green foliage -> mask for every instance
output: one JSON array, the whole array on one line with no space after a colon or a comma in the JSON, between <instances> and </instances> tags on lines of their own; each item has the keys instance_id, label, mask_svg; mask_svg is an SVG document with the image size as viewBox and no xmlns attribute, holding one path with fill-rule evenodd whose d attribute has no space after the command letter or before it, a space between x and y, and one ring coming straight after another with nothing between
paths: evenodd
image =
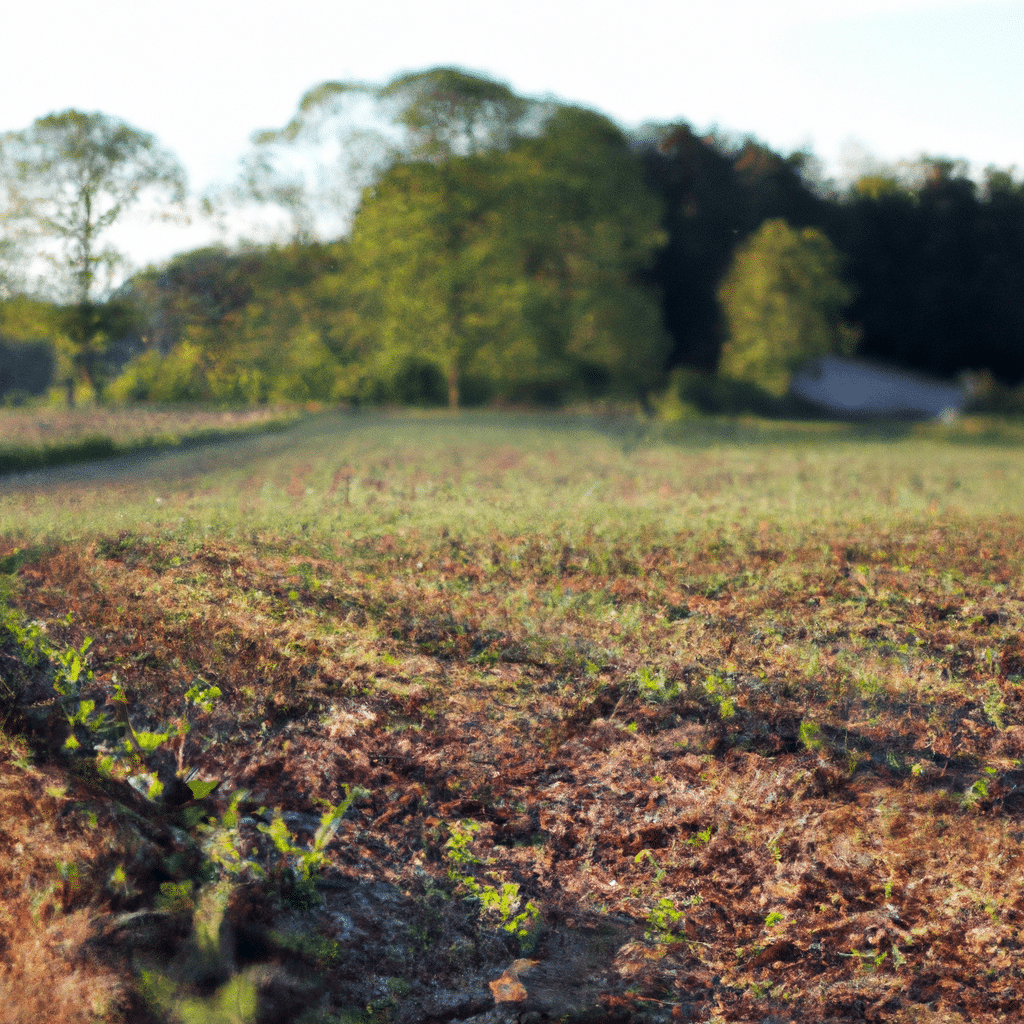
<instances>
[{"instance_id":1,"label":"green foliage","mask_svg":"<svg viewBox=\"0 0 1024 1024\"><path fill-rule=\"evenodd\" d=\"M367 791L359 787L349 788L346 784L344 798L335 806L330 807L323 813L311 847L307 848L295 842L279 812L274 815L269 825L258 825L260 831L267 834L294 874L295 882L295 893L307 901L315 901L313 886L314 876L326 860L326 847L336 832L342 819L355 800L367 795Z\"/></svg>"},{"instance_id":2,"label":"green foliage","mask_svg":"<svg viewBox=\"0 0 1024 1024\"><path fill-rule=\"evenodd\" d=\"M107 388L107 396L112 403L125 404L138 401L151 401L165 403L195 402L210 397L202 362L202 352L196 345L184 340L179 346L165 356L152 350L137 356Z\"/></svg>"},{"instance_id":3,"label":"green foliage","mask_svg":"<svg viewBox=\"0 0 1024 1024\"><path fill-rule=\"evenodd\" d=\"M645 937L648 941L667 942L676 941L685 921L685 914L675 908L674 902L669 897L663 897L650 911L647 918L648 928L645 932Z\"/></svg>"},{"instance_id":4,"label":"green foliage","mask_svg":"<svg viewBox=\"0 0 1024 1024\"><path fill-rule=\"evenodd\" d=\"M380 90L381 99L396 110L395 121L409 132L408 150L413 157L437 161L508 147L521 131L523 121L531 107L530 103L517 95L508 87L485 77L471 74L456 68L439 67L425 72L415 72L398 76Z\"/></svg>"},{"instance_id":5,"label":"green foliage","mask_svg":"<svg viewBox=\"0 0 1024 1024\"><path fill-rule=\"evenodd\" d=\"M667 876L667 872L659 866L651 850L645 849L634 857L634 863L639 864L644 860L648 861L655 871L655 881L662 882Z\"/></svg>"},{"instance_id":6,"label":"green foliage","mask_svg":"<svg viewBox=\"0 0 1024 1024\"><path fill-rule=\"evenodd\" d=\"M756 233L738 248L730 269L719 290L719 297L728 325L729 334L721 354L719 366L722 375L758 384L780 398L787 391L791 374L809 358L830 353L853 354L858 335L841 319L854 294L841 278L841 258L828 238L815 228L793 229L782 219L767 220Z\"/></svg>"},{"instance_id":7,"label":"green foliage","mask_svg":"<svg viewBox=\"0 0 1024 1024\"><path fill-rule=\"evenodd\" d=\"M136 357L109 386L109 396L119 402L211 402L228 405L292 402L329 402L358 398L362 371L354 365L363 352L354 349L366 339L352 330L345 280L338 274L346 253L343 242L328 246L311 244L239 250L203 249L177 256L163 272L147 271L130 282L130 294L149 320L152 348Z\"/></svg>"},{"instance_id":8,"label":"green foliage","mask_svg":"<svg viewBox=\"0 0 1024 1024\"><path fill-rule=\"evenodd\" d=\"M799 737L802 744L809 750L814 751L818 751L822 749L824 742L821 737L821 730L819 724L806 719L800 722L799 731Z\"/></svg>"},{"instance_id":9,"label":"green foliage","mask_svg":"<svg viewBox=\"0 0 1024 1024\"><path fill-rule=\"evenodd\" d=\"M522 99L501 84L453 68L400 76L381 88L329 81L308 93L288 127L261 135L241 191L251 199L284 207L296 218L297 236L306 237L312 209L337 203L341 182L331 194L283 169L285 154L321 144L327 125L354 148L366 142L366 134L350 130L350 100L369 101L396 129L396 142L378 145L371 178L354 215L349 245L336 244L343 268L292 290L259 286L230 313L232 332L215 329L225 348L215 357L208 342L193 336L209 360L226 366L225 380L236 380L245 367L259 372L258 394L298 400L346 400L458 406L497 399L553 401L607 394L636 397L659 376L668 348L655 296L640 283L664 241L658 203L642 181L640 167L624 134L612 122L590 111ZM345 173L347 160L323 170L325 180ZM140 393L135 381L124 381L122 392ZM211 388L211 396L226 400L223 389Z\"/></svg>"},{"instance_id":10,"label":"green foliage","mask_svg":"<svg viewBox=\"0 0 1024 1024\"><path fill-rule=\"evenodd\" d=\"M188 995L180 983L156 970L143 970L140 975L140 991L147 1004L165 1019L186 1024L255 1024L259 1005L259 976L252 972L242 972L231 977L207 997Z\"/></svg>"},{"instance_id":11,"label":"green foliage","mask_svg":"<svg viewBox=\"0 0 1024 1024\"><path fill-rule=\"evenodd\" d=\"M639 695L644 700L659 703L669 700L677 696L681 689L676 683L669 683L663 670L654 670L648 667L642 667L636 674L636 684Z\"/></svg>"},{"instance_id":12,"label":"green foliage","mask_svg":"<svg viewBox=\"0 0 1024 1024\"><path fill-rule=\"evenodd\" d=\"M481 883L471 872L484 864L470 849L475 834L480 826L473 822L461 822L448 825L450 835L445 845L445 855L451 866L448 870L449 878L478 902L483 914L496 919L504 930L517 937L524 949L529 945L541 910L531 901L522 902L519 884L494 879L500 884Z\"/></svg>"},{"instance_id":13,"label":"green foliage","mask_svg":"<svg viewBox=\"0 0 1024 1024\"><path fill-rule=\"evenodd\" d=\"M379 340L377 376L414 358L432 360L447 380L448 404L460 405L465 380L485 379L496 397L565 397L610 391L634 395L651 384L667 352L667 340L659 325L656 303L636 282L662 241L656 202L643 188L622 136L609 122L583 111L559 108L539 135L504 151L450 156L443 161L398 163L368 191L354 221L350 254L359 312Z\"/></svg>"},{"instance_id":14,"label":"green foliage","mask_svg":"<svg viewBox=\"0 0 1024 1024\"><path fill-rule=\"evenodd\" d=\"M717 708L720 718L724 720L733 718L736 713L736 706L733 698L734 686L727 676L721 674L713 673L706 678L704 684L704 690L706 694Z\"/></svg>"},{"instance_id":15,"label":"green foliage","mask_svg":"<svg viewBox=\"0 0 1024 1024\"><path fill-rule=\"evenodd\" d=\"M477 865L482 863L470 849L473 841L473 836L478 832L480 827L477 823L467 821L448 824L449 837L444 846L445 855L449 862L460 869L468 865ZM453 869L449 869L449 877L455 879L461 877Z\"/></svg>"},{"instance_id":16,"label":"green foliage","mask_svg":"<svg viewBox=\"0 0 1024 1024\"><path fill-rule=\"evenodd\" d=\"M0 181L12 203L8 215L36 245L36 251L48 260L55 273L54 287L73 301L66 318L67 334L57 338L66 343L77 374L90 389L96 390L99 358L109 339L96 299L97 292L109 284L122 257L111 245L102 243L103 236L145 195L161 195L172 203L180 203L185 193L184 173L174 158L149 135L109 115L68 110L44 116L22 131L8 132L0 140Z\"/></svg>"}]
</instances>

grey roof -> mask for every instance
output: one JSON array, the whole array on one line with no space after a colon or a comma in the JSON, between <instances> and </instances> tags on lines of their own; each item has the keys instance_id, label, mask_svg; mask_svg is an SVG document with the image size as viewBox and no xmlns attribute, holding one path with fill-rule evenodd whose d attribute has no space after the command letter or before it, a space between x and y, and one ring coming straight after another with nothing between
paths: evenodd
<instances>
[{"instance_id":1,"label":"grey roof","mask_svg":"<svg viewBox=\"0 0 1024 1024\"><path fill-rule=\"evenodd\" d=\"M855 417L930 418L951 415L962 411L967 400L966 390L959 385L930 378L923 375L835 355L828 355L810 360L792 376L789 392L801 399L835 414Z\"/></svg>"}]
</instances>

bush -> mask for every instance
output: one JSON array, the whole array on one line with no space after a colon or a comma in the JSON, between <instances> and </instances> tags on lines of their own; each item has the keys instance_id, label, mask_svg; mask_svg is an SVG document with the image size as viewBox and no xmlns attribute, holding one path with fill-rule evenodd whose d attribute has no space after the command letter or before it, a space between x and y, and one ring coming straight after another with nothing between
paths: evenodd
<instances>
[{"instance_id":1,"label":"bush","mask_svg":"<svg viewBox=\"0 0 1024 1024\"><path fill-rule=\"evenodd\" d=\"M769 418L793 418L806 414L803 405L788 397L779 398L757 384L679 366L671 373L668 387L656 404L660 417L668 422L698 415L718 415L723 416L754 415Z\"/></svg>"},{"instance_id":2,"label":"bush","mask_svg":"<svg viewBox=\"0 0 1024 1024\"><path fill-rule=\"evenodd\" d=\"M1024 382L1013 388L999 381L986 369L964 375L963 379L970 396L967 411L971 413L1010 416L1024 416Z\"/></svg>"},{"instance_id":3,"label":"bush","mask_svg":"<svg viewBox=\"0 0 1024 1024\"><path fill-rule=\"evenodd\" d=\"M210 397L210 389L202 364L202 353L198 347L186 341L165 356L156 351L145 352L133 359L119 376L108 386L107 395L112 402L122 404L146 401L173 403L201 401Z\"/></svg>"}]
</instances>

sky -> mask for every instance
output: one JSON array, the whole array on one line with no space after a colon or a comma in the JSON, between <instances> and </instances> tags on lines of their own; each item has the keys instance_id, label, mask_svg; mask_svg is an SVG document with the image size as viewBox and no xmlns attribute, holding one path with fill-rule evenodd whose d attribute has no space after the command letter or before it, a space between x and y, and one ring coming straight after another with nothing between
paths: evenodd
<instances>
[{"instance_id":1,"label":"sky","mask_svg":"<svg viewBox=\"0 0 1024 1024\"><path fill-rule=\"evenodd\" d=\"M163 4L131 0L31 0L5 11L0 49L0 132L24 128L41 115L71 107L114 115L157 137L184 163L194 193L233 178L253 131L287 124L305 91L326 80L350 80L381 84L401 73L450 64L494 77L526 96L549 97L597 109L629 129L650 122L686 121L696 129L754 136L782 153L808 148L824 162L826 174L841 180L873 161L892 162L924 155L965 158L977 172L989 165L1024 170L1024 0L783 0L782 4L755 0L596 0L582 5L576 0L432 0L353 3L345 0L180 0ZM137 266L216 239L214 227L197 219L190 228L129 224L118 240Z\"/></svg>"}]
</instances>

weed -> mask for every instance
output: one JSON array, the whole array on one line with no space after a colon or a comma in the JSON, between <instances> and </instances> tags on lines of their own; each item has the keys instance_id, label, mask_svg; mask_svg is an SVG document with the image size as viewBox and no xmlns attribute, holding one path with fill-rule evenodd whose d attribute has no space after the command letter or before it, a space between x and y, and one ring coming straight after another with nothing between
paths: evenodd
<instances>
[{"instance_id":1,"label":"weed","mask_svg":"<svg viewBox=\"0 0 1024 1024\"><path fill-rule=\"evenodd\" d=\"M279 811L275 813L269 825L259 824L258 829L268 835L278 852L282 855L290 873L294 897L308 903L318 903L314 888L315 875L326 861L326 847L335 834L343 817L355 801L370 794L364 788L344 786L344 799L323 812L311 846L307 848L295 842Z\"/></svg>"},{"instance_id":2,"label":"weed","mask_svg":"<svg viewBox=\"0 0 1024 1024\"><path fill-rule=\"evenodd\" d=\"M636 673L635 680L640 697L644 700L659 703L669 700L677 696L679 692L678 686L668 684L663 670L656 671L644 666Z\"/></svg>"},{"instance_id":3,"label":"weed","mask_svg":"<svg viewBox=\"0 0 1024 1024\"><path fill-rule=\"evenodd\" d=\"M770 838L766 841L765 846L768 850L771 856L773 861L777 863L781 862L782 856L779 841L785 829L784 825Z\"/></svg>"},{"instance_id":4,"label":"weed","mask_svg":"<svg viewBox=\"0 0 1024 1024\"><path fill-rule=\"evenodd\" d=\"M522 902L519 884L504 881L490 874L497 885L487 882L481 883L470 871L484 864L469 848L480 826L473 822L461 822L449 825L450 837L443 848L451 865L448 871L449 878L478 902L483 915L494 918L504 930L518 939L522 950L528 952L536 935L535 926L541 910L531 901Z\"/></svg>"},{"instance_id":5,"label":"weed","mask_svg":"<svg viewBox=\"0 0 1024 1024\"><path fill-rule=\"evenodd\" d=\"M708 676L704 683L704 690L717 708L718 714L722 720L730 719L736 715L736 706L732 696L734 688L732 682L723 675L715 673Z\"/></svg>"},{"instance_id":6,"label":"weed","mask_svg":"<svg viewBox=\"0 0 1024 1024\"><path fill-rule=\"evenodd\" d=\"M685 913L677 910L673 901L667 897L662 897L656 906L652 908L647 917L648 928L645 932L645 940L657 942L671 942L676 940L685 922Z\"/></svg>"},{"instance_id":7,"label":"weed","mask_svg":"<svg viewBox=\"0 0 1024 1024\"><path fill-rule=\"evenodd\" d=\"M651 850L645 849L639 852L634 859L634 862L638 864L642 861L646 859L655 870L655 880L660 883L666 878L667 872L659 866Z\"/></svg>"},{"instance_id":8,"label":"weed","mask_svg":"<svg viewBox=\"0 0 1024 1024\"><path fill-rule=\"evenodd\" d=\"M707 827L697 832L686 841L688 845L705 845L710 842L713 832L713 825L708 825Z\"/></svg>"},{"instance_id":9,"label":"weed","mask_svg":"<svg viewBox=\"0 0 1024 1024\"><path fill-rule=\"evenodd\" d=\"M806 719L800 722L799 731L799 735L800 741L808 750L816 752L822 749L824 742L821 737L821 729L817 722Z\"/></svg>"},{"instance_id":10,"label":"weed","mask_svg":"<svg viewBox=\"0 0 1024 1024\"><path fill-rule=\"evenodd\" d=\"M876 952L864 951L859 951L853 948L849 955L855 959L858 963L860 970L869 973L873 973L880 970L886 959L888 953L884 950L880 950Z\"/></svg>"}]
</instances>

